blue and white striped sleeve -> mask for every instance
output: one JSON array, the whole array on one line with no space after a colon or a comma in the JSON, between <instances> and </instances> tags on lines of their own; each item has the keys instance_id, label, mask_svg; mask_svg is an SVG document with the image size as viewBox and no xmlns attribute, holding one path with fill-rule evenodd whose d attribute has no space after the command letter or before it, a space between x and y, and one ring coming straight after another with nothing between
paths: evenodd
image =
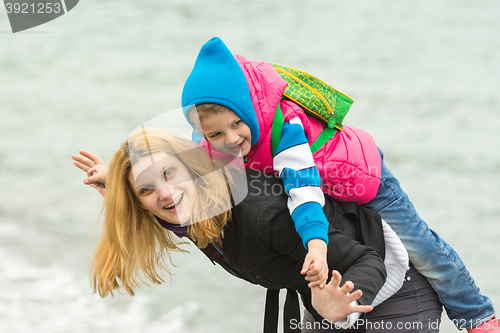
<instances>
[{"instance_id":1,"label":"blue and white striped sleeve","mask_svg":"<svg viewBox=\"0 0 500 333\"><path fill-rule=\"evenodd\" d=\"M313 158L303 126L299 118L296 117L283 124L282 134L273 163L274 170L278 172L284 184L285 190L288 195L288 207L296 229L303 242L305 248L307 249L307 241L314 239L323 239L328 245L328 222L322 208L325 202L324 195L320 187L321 181L319 174L314 162Z\"/></svg>"}]
</instances>

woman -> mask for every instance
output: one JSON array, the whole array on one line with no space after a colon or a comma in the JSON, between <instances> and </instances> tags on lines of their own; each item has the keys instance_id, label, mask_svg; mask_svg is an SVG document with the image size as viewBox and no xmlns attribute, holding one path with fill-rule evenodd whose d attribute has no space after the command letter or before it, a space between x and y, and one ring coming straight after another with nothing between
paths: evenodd
<instances>
[{"instance_id":1,"label":"woman","mask_svg":"<svg viewBox=\"0 0 500 333\"><path fill-rule=\"evenodd\" d=\"M382 223L378 215L356 204L340 204L328 199L323 210L330 221L328 258L329 267L335 268L330 283L323 289L316 287L309 290L306 278L299 274L306 253L287 210L285 191L268 193L265 188L283 188L279 180L267 174L249 172L244 181L250 191L237 206L231 203L241 173L238 169L221 161L212 162L208 155L194 143L169 133L144 129L129 138L128 142L123 144L111 161L108 177L104 164L97 156L81 151L87 158L74 155L75 165L92 175L87 181L95 187L97 177L102 184L107 176L105 202L105 228L92 265L93 288L103 297L122 287L133 296L133 289L142 282L138 274L141 270L150 281L161 283L160 270L168 270L169 251L179 250L178 241L172 234L188 237L212 260L237 277L268 288L266 307L265 330L277 329L277 290L288 288L287 301L296 298L295 290L301 295L306 310L305 323L300 323L296 318L298 307L296 302L285 302L285 331L303 328L303 332L324 332L337 331L335 326L325 324L323 317L335 323L343 319L346 325L352 325L360 314L372 310L371 305L378 305L357 324L372 319L371 323L390 322L391 316L395 329L397 320L406 321L415 317L404 315L393 317L395 310L413 302L416 306L415 311L420 323L439 323L441 308L436 295L423 277L415 288L426 295L407 292L408 284L390 300L378 306L400 288L407 264L398 253L399 239L390 238L393 233L388 226ZM437 328L420 327L419 331L435 332ZM418 280L419 274L412 269L407 273ZM364 245L354 241L339 230L346 232ZM384 263L379 255L385 258L387 269L387 282ZM340 287L341 273L345 282Z\"/></svg>"}]
</instances>

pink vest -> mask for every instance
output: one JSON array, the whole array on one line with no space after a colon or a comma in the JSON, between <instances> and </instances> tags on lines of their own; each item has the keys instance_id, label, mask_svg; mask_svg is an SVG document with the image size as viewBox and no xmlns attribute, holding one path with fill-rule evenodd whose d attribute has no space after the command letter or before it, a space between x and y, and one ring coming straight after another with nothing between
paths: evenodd
<instances>
[{"instance_id":1,"label":"pink vest","mask_svg":"<svg viewBox=\"0 0 500 333\"><path fill-rule=\"evenodd\" d=\"M322 180L322 188L323 192L338 201L346 202L367 203L376 196L380 182L381 158L373 138L367 132L345 125L343 130L339 132L313 155L314 160ZM260 128L260 136L257 144L253 145L247 156L248 161L244 167L270 173L275 173L273 166L273 157L271 151L271 131L274 114L279 102L285 122L298 116L302 123L310 145L314 142L325 126L323 122L309 116L296 104L287 100L280 101L284 90L287 84L279 75L272 66L265 62L249 61L240 55L234 55L245 75Z\"/></svg>"}]
</instances>

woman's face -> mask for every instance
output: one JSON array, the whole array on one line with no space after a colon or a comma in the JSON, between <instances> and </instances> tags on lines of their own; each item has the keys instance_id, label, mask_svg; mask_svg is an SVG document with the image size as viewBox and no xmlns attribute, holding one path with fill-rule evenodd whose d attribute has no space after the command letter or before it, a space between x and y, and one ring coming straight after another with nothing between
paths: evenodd
<instances>
[{"instance_id":1,"label":"woman's face","mask_svg":"<svg viewBox=\"0 0 500 333\"><path fill-rule=\"evenodd\" d=\"M176 157L163 153L156 153L142 158L132 166L132 172L129 172L129 181L133 191L143 207L145 209L161 219L174 224L183 224L189 221L190 217L189 205L195 194L195 184L187 167Z\"/></svg>"}]
</instances>

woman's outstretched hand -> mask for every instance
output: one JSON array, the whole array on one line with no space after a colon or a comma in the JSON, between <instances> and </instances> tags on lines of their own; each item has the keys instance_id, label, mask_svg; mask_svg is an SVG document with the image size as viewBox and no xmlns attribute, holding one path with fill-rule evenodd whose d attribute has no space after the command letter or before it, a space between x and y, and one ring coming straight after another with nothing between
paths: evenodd
<instances>
[{"instance_id":1,"label":"woman's outstretched hand","mask_svg":"<svg viewBox=\"0 0 500 333\"><path fill-rule=\"evenodd\" d=\"M71 158L75 161L74 165L83 171L87 173L87 178L84 179L84 184L88 185L98 190L100 194L104 197L105 195L105 185L107 176L108 168L104 163L99 156L83 150L78 151L82 155L73 154Z\"/></svg>"},{"instance_id":2,"label":"woman's outstretched hand","mask_svg":"<svg viewBox=\"0 0 500 333\"><path fill-rule=\"evenodd\" d=\"M352 313L358 312L361 313L369 312L373 310L373 306L356 305L352 305L352 302L357 300L363 295L360 289L350 294L355 285L350 281L346 281L344 285L340 288L341 274L334 270L330 282L323 288L315 287L311 289L312 297L312 304L315 310L324 318L333 322L337 322L344 319Z\"/></svg>"}]
</instances>

